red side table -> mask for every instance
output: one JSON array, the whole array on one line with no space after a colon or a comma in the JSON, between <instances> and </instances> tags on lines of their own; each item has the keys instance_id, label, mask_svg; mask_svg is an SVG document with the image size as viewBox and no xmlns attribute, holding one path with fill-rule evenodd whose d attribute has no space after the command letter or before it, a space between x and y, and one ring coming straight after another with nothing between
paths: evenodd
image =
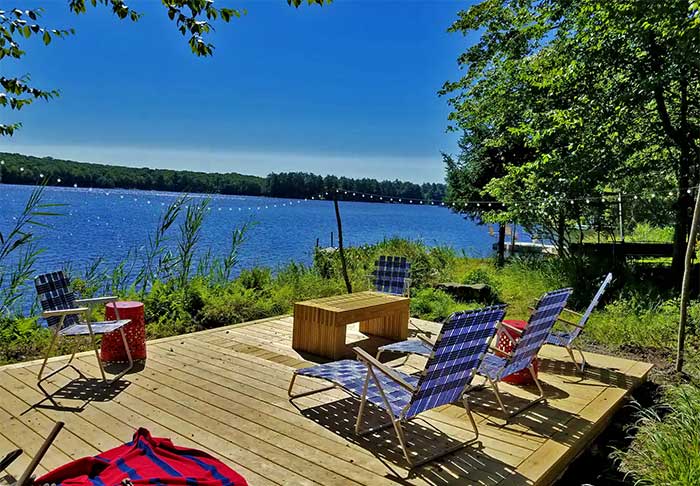
<instances>
[{"instance_id":1,"label":"red side table","mask_svg":"<svg viewBox=\"0 0 700 486\"><path fill-rule=\"evenodd\" d=\"M133 360L145 360L147 356L146 347L146 339L144 309L144 303L133 301L121 301L119 302L106 304L105 316L107 320L116 320L115 304L119 312L119 319L129 319L132 321L123 327ZM128 359L119 330L103 335L101 346L101 359L105 362L118 362L127 361Z\"/></svg>"},{"instance_id":2,"label":"red side table","mask_svg":"<svg viewBox=\"0 0 700 486\"><path fill-rule=\"evenodd\" d=\"M527 385L535 382L527 369L524 369L505 377L501 380L515 385ZM514 347L513 342L504 335L500 335L498 342L496 344L496 348L505 352L510 353ZM503 320L504 323L521 331L525 329L527 325L527 321L521 320ZM512 330L504 327L503 329L506 333L517 341L521 335ZM536 377L538 372L538 360L536 356L533 361L533 366Z\"/></svg>"}]
</instances>

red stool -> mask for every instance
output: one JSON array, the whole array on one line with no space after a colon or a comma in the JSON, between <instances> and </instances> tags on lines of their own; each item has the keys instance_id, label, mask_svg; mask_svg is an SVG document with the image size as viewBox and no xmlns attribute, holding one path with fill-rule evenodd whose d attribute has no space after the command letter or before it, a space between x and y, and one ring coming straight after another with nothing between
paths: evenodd
<instances>
[{"instance_id":1,"label":"red stool","mask_svg":"<svg viewBox=\"0 0 700 486\"><path fill-rule=\"evenodd\" d=\"M131 323L123 327L133 360L145 360L147 356L146 347L146 339L144 309L144 304L140 302L130 301L121 301L119 302L106 304L106 309L105 314L106 320L116 320L115 304L119 312L119 319L130 319ZM101 358L103 362L120 362L129 360L119 332L113 332L104 335L102 339L101 348Z\"/></svg>"},{"instance_id":2,"label":"red stool","mask_svg":"<svg viewBox=\"0 0 700 486\"><path fill-rule=\"evenodd\" d=\"M507 376L501 380L514 385L525 385L535 383L527 368L520 371ZM514 347L513 342L506 336L501 334L496 344L496 348L505 352L510 353ZM523 331L527 325L527 321L519 320L505 320L502 322L512 327ZM514 331L503 326L502 330L517 341L519 339L520 335ZM533 367L536 377L538 372L538 360L536 357L533 361Z\"/></svg>"}]
</instances>

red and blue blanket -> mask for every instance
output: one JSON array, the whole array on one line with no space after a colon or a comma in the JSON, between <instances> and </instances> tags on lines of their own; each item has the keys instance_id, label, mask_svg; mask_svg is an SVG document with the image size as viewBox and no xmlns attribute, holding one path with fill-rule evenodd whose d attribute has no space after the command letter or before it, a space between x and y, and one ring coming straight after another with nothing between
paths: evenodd
<instances>
[{"instance_id":1,"label":"red and blue blanket","mask_svg":"<svg viewBox=\"0 0 700 486\"><path fill-rule=\"evenodd\" d=\"M169 439L152 437L146 429L141 428L135 433L132 441L121 446L95 456L80 459L60 467L37 479L34 485L54 484L65 486L123 486L132 483L136 486L140 485L161 486L247 486L245 479L240 475L217 459L202 451L175 446Z\"/></svg>"}]
</instances>

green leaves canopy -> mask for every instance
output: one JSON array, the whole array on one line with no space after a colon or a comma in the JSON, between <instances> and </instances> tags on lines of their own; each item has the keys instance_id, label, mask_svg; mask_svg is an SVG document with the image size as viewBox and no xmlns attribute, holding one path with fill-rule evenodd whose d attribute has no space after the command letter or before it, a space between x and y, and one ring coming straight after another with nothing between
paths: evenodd
<instances>
[{"instance_id":1,"label":"green leaves canopy","mask_svg":"<svg viewBox=\"0 0 700 486\"><path fill-rule=\"evenodd\" d=\"M461 201L477 192L485 199L493 198L503 203L497 210L479 215L491 220L515 220L530 226L549 226L560 232L562 226L590 224L610 213L609 208L585 203L585 197L616 189L644 195L672 190L678 194L673 208L657 206L640 207L634 212L637 218L664 217L674 216L679 243L687 232L688 197L684 189L698 182L698 138L700 134L700 30L697 1L677 0L654 2L639 0L485 0L461 12L449 31L466 34L477 31L480 38L461 55L457 62L464 71L462 79L446 83L441 93L450 97L452 129L464 131L460 157L447 159L451 202L462 209ZM472 186L463 183L465 179L476 181ZM476 171L483 177L468 177Z\"/></svg>"}]
</instances>

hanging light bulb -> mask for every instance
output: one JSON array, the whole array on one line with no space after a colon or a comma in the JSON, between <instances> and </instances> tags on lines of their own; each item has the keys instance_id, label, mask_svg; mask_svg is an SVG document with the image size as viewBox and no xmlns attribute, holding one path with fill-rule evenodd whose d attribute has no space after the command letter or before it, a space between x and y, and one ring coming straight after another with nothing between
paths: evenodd
<instances>
[{"instance_id":1,"label":"hanging light bulb","mask_svg":"<svg viewBox=\"0 0 700 486\"><path fill-rule=\"evenodd\" d=\"M588 205L590 203L590 199L587 198L585 201Z\"/></svg>"}]
</instances>

